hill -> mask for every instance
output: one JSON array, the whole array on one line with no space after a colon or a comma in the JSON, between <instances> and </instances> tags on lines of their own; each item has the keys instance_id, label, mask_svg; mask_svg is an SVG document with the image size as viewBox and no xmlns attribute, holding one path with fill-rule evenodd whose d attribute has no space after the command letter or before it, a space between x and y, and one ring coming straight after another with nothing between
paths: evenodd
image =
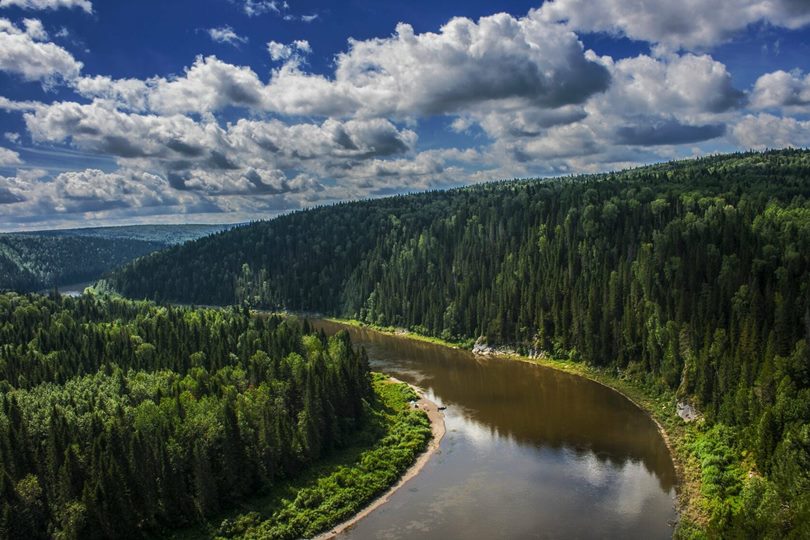
<instances>
[{"instance_id":1,"label":"hill","mask_svg":"<svg viewBox=\"0 0 810 540\"><path fill-rule=\"evenodd\" d=\"M197 224L190 224L168 225L154 224L150 225L134 225L51 230L16 233L21 236L68 237L86 237L112 239L137 240L148 242L155 242L167 245L175 245L230 229L235 225Z\"/></svg>"},{"instance_id":2,"label":"hill","mask_svg":"<svg viewBox=\"0 0 810 540\"><path fill-rule=\"evenodd\" d=\"M56 286L97 279L107 272L143 255L226 229L231 226L211 225L148 225L142 226L111 227L57 230L6 234L0 234L0 290L7 289L27 292L46 289Z\"/></svg>"},{"instance_id":3,"label":"hill","mask_svg":"<svg viewBox=\"0 0 810 540\"><path fill-rule=\"evenodd\" d=\"M238 304L327 313L381 325L393 325L449 340L469 342L478 338L525 352L583 361L661 392L673 392L699 409L716 432L695 447L709 504L709 531L717 535L810 534L810 227L810 152L801 149L716 156L656 165L614 173L543 180L520 180L317 208L242 227L141 258L113 276L110 283L126 296L198 304Z\"/></svg>"}]
</instances>

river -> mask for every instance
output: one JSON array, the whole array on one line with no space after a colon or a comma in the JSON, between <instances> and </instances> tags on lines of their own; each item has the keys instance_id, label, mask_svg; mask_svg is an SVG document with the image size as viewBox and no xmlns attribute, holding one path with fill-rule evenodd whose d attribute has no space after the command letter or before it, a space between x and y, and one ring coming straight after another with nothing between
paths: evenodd
<instances>
[{"instance_id":1,"label":"river","mask_svg":"<svg viewBox=\"0 0 810 540\"><path fill-rule=\"evenodd\" d=\"M523 538L601 538L644 539L671 538L675 518L675 470L665 443L650 417L617 392L589 380L552 369L501 358L475 357L473 353L324 321L315 322L329 334L346 327L355 344L366 347L372 368L424 388L429 398L446 407L446 434L439 449L419 475L391 497L390 501L338 537L343 540L418 538L466 539Z\"/></svg>"}]
</instances>

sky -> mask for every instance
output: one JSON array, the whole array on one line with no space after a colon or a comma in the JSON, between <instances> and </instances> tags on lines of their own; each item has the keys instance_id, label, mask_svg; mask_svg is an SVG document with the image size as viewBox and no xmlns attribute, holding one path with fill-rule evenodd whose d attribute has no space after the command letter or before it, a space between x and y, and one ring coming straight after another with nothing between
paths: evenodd
<instances>
[{"instance_id":1,"label":"sky","mask_svg":"<svg viewBox=\"0 0 810 540\"><path fill-rule=\"evenodd\" d=\"M0 231L153 223L234 223L260 219L311 206L511 178L544 177L614 170L653 162L740 150L810 146L810 0L549 0L501 2L238 0L0 0Z\"/></svg>"}]
</instances>

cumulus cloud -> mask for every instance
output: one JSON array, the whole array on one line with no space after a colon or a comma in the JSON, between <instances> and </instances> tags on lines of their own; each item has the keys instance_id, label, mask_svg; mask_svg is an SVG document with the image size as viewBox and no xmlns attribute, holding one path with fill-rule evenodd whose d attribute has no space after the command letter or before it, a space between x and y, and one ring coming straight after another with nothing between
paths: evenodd
<instances>
[{"instance_id":1,"label":"cumulus cloud","mask_svg":"<svg viewBox=\"0 0 810 540\"><path fill-rule=\"evenodd\" d=\"M82 68L82 63L78 61L66 50L52 43L38 41L47 36L40 22L29 18L24 21L25 30L21 29L6 19L0 18L0 70L17 75L28 81L39 81L52 82L57 79L70 80L78 76Z\"/></svg>"},{"instance_id":2,"label":"cumulus cloud","mask_svg":"<svg viewBox=\"0 0 810 540\"><path fill-rule=\"evenodd\" d=\"M289 44L284 44L274 41L267 42L267 48L272 60L275 61L287 61L291 59L298 59L307 54L311 53L311 47L308 41L304 40L297 40Z\"/></svg>"},{"instance_id":3,"label":"cumulus cloud","mask_svg":"<svg viewBox=\"0 0 810 540\"><path fill-rule=\"evenodd\" d=\"M278 14L290 7L287 2L283 0L234 0L240 4L243 12L250 17L256 16L268 13L274 13Z\"/></svg>"},{"instance_id":4,"label":"cumulus cloud","mask_svg":"<svg viewBox=\"0 0 810 540\"><path fill-rule=\"evenodd\" d=\"M89 215L127 209L140 210L151 208L165 208L180 204L184 201L171 190L165 180L152 173L122 169L114 172L107 172L96 169L64 172L50 179L43 177L43 173L27 174L21 171L14 177L0 177L0 200L4 205L4 219L21 222L43 215L49 216L71 214ZM192 198L186 197L185 202L193 202Z\"/></svg>"},{"instance_id":5,"label":"cumulus cloud","mask_svg":"<svg viewBox=\"0 0 810 540\"><path fill-rule=\"evenodd\" d=\"M551 22L565 22L569 27L579 31L592 32L607 32L653 43L657 43L673 49L709 47L728 40L736 33L751 24L762 21L785 28L794 29L810 24L810 3L803 0L716 0L709 2L702 0L683 0L677 3L666 0L648 0L641 2L629 2L625 0L552 0L544 4L536 13L537 18Z\"/></svg>"},{"instance_id":6,"label":"cumulus cloud","mask_svg":"<svg viewBox=\"0 0 810 540\"><path fill-rule=\"evenodd\" d=\"M136 79L113 79L103 76L79 79L76 83L77 91L86 97L112 100L120 108L139 111L150 111L161 114L194 113L212 112L229 106L262 108L265 90L264 86L254 71L248 67L235 66L221 61L213 56L205 57L199 56L191 67L186 69L184 75L170 78L156 77L144 81Z\"/></svg>"},{"instance_id":7,"label":"cumulus cloud","mask_svg":"<svg viewBox=\"0 0 810 540\"><path fill-rule=\"evenodd\" d=\"M350 50L338 56L335 80L323 101L341 94L361 104L364 114L402 116L456 113L480 104L500 102L504 106L520 103L551 109L583 101L608 87L609 73L601 65L586 58L581 44L574 34L556 25L547 25L530 18L515 18L506 14L499 14L473 21L465 18L454 18L435 33L416 34L410 25L399 24L394 35L389 38L350 42ZM301 77L292 84L284 85L286 76L297 74L281 71L275 76L274 85L289 91L306 83L314 77Z\"/></svg>"},{"instance_id":8,"label":"cumulus cloud","mask_svg":"<svg viewBox=\"0 0 810 540\"><path fill-rule=\"evenodd\" d=\"M56 205L56 211L82 212L103 210L120 207L144 207L176 203L176 199L168 193L165 184L161 178L156 175L144 172L120 171L109 173L94 169L88 169L83 171L72 171L59 174L50 183L50 187L56 196L55 200L62 202Z\"/></svg>"},{"instance_id":9,"label":"cumulus cloud","mask_svg":"<svg viewBox=\"0 0 810 540\"><path fill-rule=\"evenodd\" d=\"M25 28L25 32L31 39L40 41L48 39L48 35L44 28L43 24L37 19L27 18L23 20L23 24Z\"/></svg>"},{"instance_id":10,"label":"cumulus cloud","mask_svg":"<svg viewBox=\"0 0 810 540\"><path fill-rule=\"evenodd\" d=\"M231 27L226 25L221 27L207 29L206 31L211 39L216 42L230 45L238 47L241 44L247 43L248 38L237 34Z\"/></svg>"},{"instance_id":11,"label":"cumulus cloud","mask_svg":"<svg viewBox=\"0 0 810 540\"><path fill-rule=\"evenodd\" d=\"M148 82L138 79L113 79L107 76L98 75L91 77L81 77L73 83L76 91L81 95L88 98L98 98L110 101L121 107L132 110L142 111L147 109L150 89Z\"/></svg>"},{"instance_id":12,"label":"cumulus cloud","mask_svg":"<svg viewBox=\"0 0 810 540\"><path fill-rule=\"evenodd\" d=\"M805 75L799 70L788 72L780 70L759 76L754 86L751 98L751 105L756 109L785 108L793 110L807 109L810 104L810 74Z\"/></svg>"},{"instance_id":13,"label":"cumulus cloud","mask_svg":"<svg viewBox=\"0 0 810 540\"><path fill-rule=\"evenodd\" d=\"M623 59L611 64L615 83L606 96L613 106L622 110L649 113L719 113L743 105L744 94L733 87L730 74L724 65L707 55L686 54L669 56L665 58L655 58L645 55Z\"/></svg>"},{"instance_id":14,"label":"cumulus cloud","mask_svg":"<svg viewBox=\"0 0 810 540\"><path fill-rule=\"evenodd\" d=\"M266 181L256 182L256 171L279 170L322 176L331 170L339 170L349 161L358 163L367 160L406 154L412 152L417 140L416 132L406 129L399 129L388 120L378 119L339 121L330 118L321 123L287 124L279 120L257 120L243 119L223 127L213 120L198 122L179 114L166 116L122 112L106 101L96 101L86 105L70 102L61 102L39 108L24 115L27 128L34 140L53 143L69 143L81 149L115 157L128 166L162 170L172 185L179 189L200 189L209 193L227 194L238 192L271 192L265 187L272 186L278 191L279 182ZM218 174L223 184L214 183Z\"/></svg>"},{"instance_id":15,"label":"cumulus cloud","mask_svg":"<svg viewBox=\"0 0 810 540\"><path fill-rule=\"evenodd\" d=\"M8 177L0 176L0 205L4 206L20 203L26 201L26 197L22 194L26 191L25 187L17 177ZM11 217L10 213L6 212L6 208L4 208L4 216Z\"/></svg>"},{"instance_id":16,"label":"cumulus cloud","mask_svg":"<svg viewBox=\"0 0 810 540\"><path fill-rule=\"evenodd\" d=\"M497 103L505 107L530 104L535 107L550 109L584 101L590 96L607 88L610 76L604 67L586 58L583 47L574 34L556 25L548 25L529 18L515 18L506 14L499 14L476 21L456 17L435 33L416 34L410 25L400 23L392 37L359 41L350 39L349 50L337 56L334 79L306 73L293 61L276 70L266 89L265 108L276 112L293 115L416 117L422 115L455 114L485 103ZM278 60L291 56L287 46L270 43L270 53Z\"/></svg>"},{"instance_id":17,"label":"cumulus cloud","mask_svg":"<svg viewBox=\"0 0 810 540\"><path fill-rule=\"evenodd\" d=\"M303 40L285 44L272 41L267 44L272 59L283 63L265 84L250 67L230 65L213 57L200 58L180 77L148 79L140 86L131 81L121 82L102 77L77 83L78 90L88 97L114 98L122 107L161 113L203 113L233 106L273 112L285 115L416 118L423 115L456 114L482 106L510 109L531 107L540 110L551 110L580 103L609 87L610 75L607 68L587 55L574 34L558 25L550 25L531 19L500 14L474 21L463 18L453 19L437 33L416 34L409 25L400 24L392 37L362 41L351 40L348 51L337 55L334 78L304 72L301 57L310 51L309 43Z\"/></svg>"},{"instance_id":18,"label":"cumulus cloud","mask_svg":"<svg viewBox=\"0 0 810 540\"><path fill-rule=\"evenodd\" d=\"M23 9L34 10L53 10L61 8L77 8L81 9L87 13L92 13L92 3L88 0L0 0L0 8L10 7L15 6Z\"/></svg>"},{"instance_id":19,"label":"cumulus cloud","mask_svg":"<svg viewBox=\"0 0 810 540\"><path fill-rule=\"evenodd\" d=\"M18 153L14 151L1 147L0 148L0 166L11 166L23 164Z\"/></svg>"},{"instance_id":20,"label":"cumulus cloud","mask_svg":"<svg viewBox=\"0 0 810 540\"><path fill-rule=\"evenodd\" d=\"M780 117L765 113L754 115L746 115L733 127L731 135L734 141L743 148L762 150L767 148L796 147L810 147L810 121L803 121L788 117Z\"/></svg>"},{"instance_id":21,"label":"cumulus cloud","mask_svg":"<svg viewBox=\"0 0 810 540\"><path fill-rule=\"evenodd\" d=\"M588 53L588 58L603 65L610 74L612 83L607 90L593 95L585 103L544 110L529 106L507 109L479 107L462 115L452 126L462 131L477 123L494 142L488 152L490 161L500 164L498 170L515 175L532 174L539 163L547 173L568 173L588 167L598 170L600 165L632 163L634 159L655 160L649 149L706 141L723 136L726 132L726 123L733 118L744 103L744 94L733 87L730 75L724 65L705 55L670 55L655 57L645 55L617 60Z\"/></svg>"}]
</instances>

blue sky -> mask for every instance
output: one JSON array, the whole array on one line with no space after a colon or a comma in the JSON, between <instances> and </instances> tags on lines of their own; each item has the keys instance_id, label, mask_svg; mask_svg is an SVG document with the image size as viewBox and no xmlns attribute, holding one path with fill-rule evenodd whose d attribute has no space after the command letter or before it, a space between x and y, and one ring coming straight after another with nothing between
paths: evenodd
<instances>
[{"instance_id":1,"label":"blue sky","mask_svg":"<svg viewBox=\"0 0 810 540\"><path fill-rule=\"evenodd\" d=\"M318 204L510 178L593 172L715 152L810 145L810 3L805 0L646 0L637 5L621 0L556 0L548 2L424 2L220 0L123 2L108 0L0 0L0 231L136 223L240 222Z\"/></svg>"}]
</instances>

